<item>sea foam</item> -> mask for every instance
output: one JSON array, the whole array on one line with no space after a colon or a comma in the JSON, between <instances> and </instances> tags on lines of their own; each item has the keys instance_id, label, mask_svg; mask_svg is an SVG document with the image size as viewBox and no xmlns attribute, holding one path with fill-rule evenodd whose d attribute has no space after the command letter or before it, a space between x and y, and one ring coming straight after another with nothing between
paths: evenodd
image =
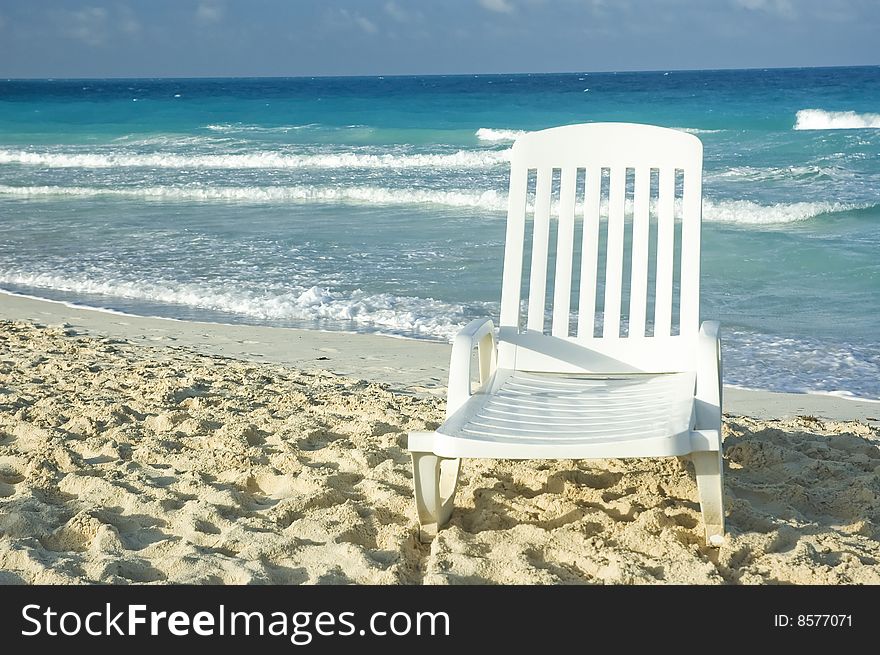
<instances>
[{"instance_id":1,"label":"sea foam","mask_svg":"<svg viewBox=\"0 0 880 655\"><path fill-rule=\"evenodd\" d=\"M744 200L735 200L715 201L703 199L703 217L704 221L750 225L763 225L784 224L804 221L828 214L865 208L869 206L834 202L810 202L778 203L766 205Z\"/></svg>"},{"instance_id":2,"label":"sea foam","mask_svg":"<svg viewBox=\"0 0 880 655\"><path fill-rule=\"evenodd\" d=\"M0 185L0 195L27 197L112 197L137 198L149 200L194 202L227 201L262 203L294 202L299 201L360 203L390 205L408 205L431 204L450 207L483 209L496 212L505 210L507 205L506 196L495 191L473 192L363 186L320 187L312 186L286 187L231 187L163 186L122 188L39 186L12 186Z\"/></svg>"},{"instance_id":3,"label":"sea foam","mask_svg":"<svg viewBox=\"0 0 880 655\"><path fill-rule=\"evenodd\" d=\"M697 135L698 134L710 134L719 133L724 130L718 129L697 128L689 127L674 127L674 129L688 133Z\"/></svg>"},{"instance_id":4,"label":"sea foam","mask_svg":"<svg viewBox=\"0 0 880 655\"><path fill-rule=\"evenodd\" d=\"M214 187L206 186L165 186L118 188L44 186L16 186L0 185L0 196L37 197L117 197L176 202L236 202L259 203L309 202L347 203L381 205L419 205L428 204L453 208L466 208L498 213L507 211L507 195L493 190L479 192L460 190L441 190L363 186L320 187L316 186ZM744 200L719 200L703 199L703 220L709 222L754 225L784 224L808 220L822 215L869 208L875 205L832 202L809 202L779 203L766 205ZM626 213L632 212L632 199L626 199ZM607 217L607 202L603 202L599 212ZM554 202L550 210L555 216L558 211L558 203ZM575 211L581 215L584 207L579 202ZM676 215L680 214L680 199L676 203ZM526 209L530 212L534 209L531 201ZM652 201L652 211L656 211L656 201Z\"/></svg>"},{"instance_id":5,"label":"sea foam","mask_svg":"<svg viewBox=\"0 0 880 655\"><path fill-rule=\"evenodd\" d=\"M460 150L451 153L405 154L336 153L292 154L268 151L243 154L117 153L78 153L18 151L2 149L0 153L0 164L15 164L56 168L107 168L220 169L295 169L310 168L333 169L398 169L421 168L460 169L489 168L509 161L509 150Z\"/></svg>"},{"instance_id":6,"label":"sea foam","mask_svg":"<svg viewBox=\"0 0 880 655\"><path fill-rule=\"evenodd\" d=\"M195 186L162 186L121 188L0 185L0 195L24 197L123 197L162 201L201 202L222 201L256 203L299 202L334 202L388 205L413 205L430 204L455 208L468 208L496 212L507 211L507 195L493 190L478 192L459 190L437 190L410 188L389 188L372 186L330 187L308 186L223 187ZM744 200L703 200L703 220L710 222L756 225L784 224L807 220L826 214L867 208L872 205L831 202L809 202L779 203L766 205ZM603 202L599 213L607 216L607 203ZM626 203L626 212L632 212L632 202L629 198ZM558 211L558 203L553 203L551 210L555 215ZM582 214L583 208L579 203L575 211ZM676 215L680 212L680 201L677 201ZM529 202L528 211L533 211L533 204Z\"/></svg>"},{"instance_id":7,"label":"sea foam","mask_svg":"<svg viewBox=\"0 0 880 655\"><path fill-rule=\"evenodd\" d=\"M77 294L183 306L276 323L327 321L347 323L353 328L366 328L443 340L450 340L469 318L469 312L478 311L488 312L496 309L491 303L478 307L440 301L430 298L420 298L383 293L371 294L358 289L350 292L340 292L317 286L292 288L288 293L260 292L232 285L225 288L205 284L164 281L109 279L93 279L86 276L0 270L0 284L47 289Z\"/></svg>"},{"instance_id":8,"label":"sea foam","mask_svg":"<svg viewBox=\"0 0 880 655\"><path fill-rule=\"evenodd\" d=\"M283 324L328 322L338 329L342 327L449 341L474 315L497 316L498 303L486 302L467 305L385 293L371 294L358 290L345 293L318 286L293 288L283 293L261 292L235 285L217 286L201 283L186 283L155 280L139 281L105 278L98 280L84 275L7 270L0 270L0 284L35 289L48 289L91 297L84 306L120 313L105 306L114 304L113 299L184 306L222 314L208 318L224 320L231 314L246 320ZM839 345L810 338L781 338L731 328L726 335L726 359L736 363L725 370L725 383L736 387L751 388L757 379L765 386L779 391L822 393L861 399L875 399L876 391L871 383L880 373L880 363L873 348L859 345Z\"/></svg>"},{"instance_id":9,"label":"sea foam","mask_svg":"<svg viewBox=\"0 0 880 655\"><path fill-rule=\"evenodd\" d=\"M801 109L796 114L795 130L824 130L849 129L880 128L880 113L857 113L853 111L828 111L820 109Z\"/></svg>"},{"instance_id":10,"label":"sea foam","mask_svg":"<svg viewBox=\"0 0 880 655\"><path fill-rule=\"evenodd\" d=\"M528 133L526 130L505 129L483 128L479 128L474 135L481 141L494 142L513 141L519 137Z\"/></svg>"},{"instance_id":11,"label":"sea foam","mask_svg":"<svg viewBox=\"0 0 880 655\"><path fill-rule=\"evenodd\" d=\"M852 177L852 173L841 166L800 165L800 166L765 167L745 166L734 166L725 170L704 173L704 179L711 180L719 179L740 180L755 182L778 182L835 179L843 179Z\"/></svg>"},{"instance_id":12,"label":"sea foam","mask_svg":"<svg viewBox=\"0 0 880 655\"><path fill-rule=\"evenodd\" d=\"M208 124L203 128L213 132L251 132L274 133L287 133L292 131L309 130L322 128L319 123L313 123L298 125L266 126L239 123L226 123L222 124Z\"/></svg>"}]
</instances>

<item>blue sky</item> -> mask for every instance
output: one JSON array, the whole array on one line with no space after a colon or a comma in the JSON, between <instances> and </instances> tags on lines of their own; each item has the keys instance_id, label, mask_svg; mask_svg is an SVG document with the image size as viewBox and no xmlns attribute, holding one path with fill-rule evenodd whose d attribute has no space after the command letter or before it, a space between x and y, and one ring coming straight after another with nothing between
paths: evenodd
<instances>
[{"instance_id":1,"label":"blue sky","mask_svg":"<svg viewBox=\"0 0 880 655\"><path fill-rule=\"evenodd\" d=\"M482 72L531 72L813 66L880 64L880 0L451 0L431 2L420 0L0 0L0 77L389 75Z\"/></svg>"}]
</instances>

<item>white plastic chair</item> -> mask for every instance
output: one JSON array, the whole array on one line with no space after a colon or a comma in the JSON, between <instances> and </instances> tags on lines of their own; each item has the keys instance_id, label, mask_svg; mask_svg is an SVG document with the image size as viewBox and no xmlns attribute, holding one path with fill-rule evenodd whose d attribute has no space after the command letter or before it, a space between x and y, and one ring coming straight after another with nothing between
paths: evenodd
<instances>
[{"instance_id":1,"label":"white plastic chair","mask_svg":"<svg viewBox=\"0 0 880 655\"><path fill-rule=\"evenodd\" d=\"M416 506L422 531L433 535L451 516L461 458L561 459L690 456L694 465L708 544L721 545L724 532L721 443L722 368L718 321L699 322L702 144L696 136L670 129L638 124L600 123L553 128L520 136L512 148L507 227L498 336L490 319L474 320L454 340L450 367L446 421L434 432L410 432L408 446L413 458ZM472 350L478 348L479 385L472 391ZM531 233L530 267L524 272L524 249ZM526 274L529 281L525 295L521 286ZM530 193L530 177L536 178L535 191ZM520 313L527 299L527 316Z\"/></svg>"}]
</instances>

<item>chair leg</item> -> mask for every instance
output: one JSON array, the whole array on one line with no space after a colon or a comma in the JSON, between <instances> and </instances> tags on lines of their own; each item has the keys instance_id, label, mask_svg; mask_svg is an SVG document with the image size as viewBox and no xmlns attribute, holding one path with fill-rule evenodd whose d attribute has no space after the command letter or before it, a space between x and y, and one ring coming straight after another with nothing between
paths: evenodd
<instances>
[{"instance_id":1,"label":"chair leg","mask_svg":"<svg viewBox=\"0 0 880 655\"><path fill-rule=\"evenodd\" d=\"M422 538L429 539L436 535L438 530L448 521L453 509L455 492L460 468L460 459L443 458L431 453L412 452L414 475L415 498Z\"/></svg>"},{"instance_id":2,"label":"chair leg","mask_svg":"<svg viewBox=\"0 0 880 655\"><path fill-rule=\"evenodd\" d=\"M724 541L723 479L723 468L721 452L717 451L692 452L691 457L694 464L699 494L700 504L705 527L707 544L711 546L721 546Z\"/></svg>"}]
</instances>

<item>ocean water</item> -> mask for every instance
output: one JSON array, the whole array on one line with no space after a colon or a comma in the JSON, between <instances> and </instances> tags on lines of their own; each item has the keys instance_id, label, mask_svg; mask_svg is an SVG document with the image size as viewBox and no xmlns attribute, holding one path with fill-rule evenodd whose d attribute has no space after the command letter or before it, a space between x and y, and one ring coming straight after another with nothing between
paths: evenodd
<instances>
[{"instance_id":1,"label":"ocean water","mask_svg":"<svg viewBox=\"0 0 880 655\"><path fill-rule=\"evenodd\" d=\"M471 318L498 315L509 151L512 140L523 131L587 121L630 121L663 125L697 133L705 147L702 315L723 321L726 383L788 392L810 390L880 399L880 67L826 69L350 78L0 81L0 290L139 314L214 321L390 333L407 337L446 340Z\"/></svg>"}]
</instances>

